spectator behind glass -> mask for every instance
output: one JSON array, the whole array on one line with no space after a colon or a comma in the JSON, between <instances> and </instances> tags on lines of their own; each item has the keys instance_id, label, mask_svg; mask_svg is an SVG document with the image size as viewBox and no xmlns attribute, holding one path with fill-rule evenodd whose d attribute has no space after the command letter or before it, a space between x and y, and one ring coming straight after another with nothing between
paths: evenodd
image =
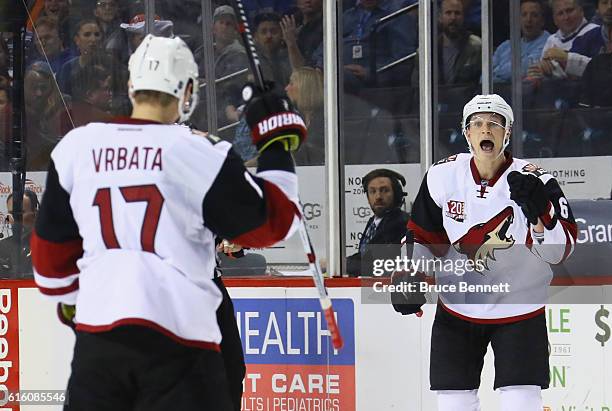
<instances>
[{"instance_id":1,"label":"spectator behind glass","mask_svg":"<svg viewBox=\"0 0 612 411\"><path fill-rule=\"evenodd\" d=\"M8 108L10 104L10 91L8 87L6 86L0 85L0 113L3 113L8 110Z\"/></svg>"},{"instance_id":2,"label":"spectator behind glass","mask_svg":"<svg viewBox=\"0 0 612 411\"><path fill-rule=\"evenodd\" d=\"M567 55L567 60L564 67L568 75L581 76L592 57L606 52L607 44L609 37L609 30L612 25L610 18L610 14L612 14L612 0L598 0L597 5L597 12L602 18L602 24L598 30L592 30L577 38L574 42L570 51Z\"/></svg>"},{"instance_id":3,"label":"spectator behind glass","mask_svg":"<svg viewBox=\"0 0 612 411\"><path fill-rule=\"evenodd\" d=\"M123 64L127 64L129 57L143 40L145 36L145 14L137 14L131 19L129 23L121 23L120 27L124 30L127 35L127 43L128 47L123 47L120 56L120 60ZM154 21L153 28L151 32L154 36L163 37L174 37L173 26L173 22L168 20L161 20L160 16L155 16ZM115 50L115 43L108 46Z\"/></svg>"},{"instance_id":4,"label":"spectator behind glass","mask_svg":"<svg viewBox=\"0 0 612 411\"><path fill-rule=\"evenodd\" d=\"M533 64L538 64L545 43L550 34L543 30L544 24L544 7L540 0L521 0L520 8L521 14L520 18L521 26L521 77L526 77L528 68ZM505 40L497 49L493 55L492 61L493 71L493 81L504 83L510 82L512 77L512 53L510 40Z\"/></svg>"},{"instance_id":5,"label":"spectator behind glass","mask_svg":"<svg viewBox=\"0 0 612 411\"><path fill-rule=\"evenodd\" d=\"M6 67L4 67L0 66L0 86L3 86L10 87L12 80L10 76Z\"/></svg>"},{"instance_id":6,"label":"spectator behind glass","mask_svg":"<svg viewBox=\"0 0 612 411\"><path fill-rule=\"evenodd\" d=\"M30 171L39 171L46 170L48 165L50 152L61 137L61 116L65 111L61 95L49 66L40 62L32 65L25 74L24 83L25 123L27 123L25 141L27 156L26 168Z\"/></svg>"},{"instance_id":7,"label":"spectator behind glass","mask_svg":"<svg viewBox=\"0 0 612 411\"><path fill-rule=\"evenodd\" d=\"M70 60L63 65L59 73L58 80L61 90L67 94L72 94L72 88L71 81L79 70L92 60L93 56L97 53L100 48L102 37L102 33L96 20L90 19L83 19L78 24L75 30L75 34L73 38L78 51L79 55Z\"/></svg>"},{"instance_id":8,"label":"spectator behind glass","mask_svg":"<svg viewBox=\"0 0 612 411\"><path fill-rule=\"evenodd\" d=\"M76 34L74 37L75 43L80 51L80 55L64 64L58 76L58 80L61 90L67 94L73 95L75 91L73 85L81 70L90 65L100 65L107 69L111 74L111 86L113 94L113 113L120 115L125 115L129 113L130 107L127 89L127 68L109 53L101 49L101 32L97 23L95 20L85 19L78 24Z\"/></svg>"},{"instance_id":9,"label":"spectator behind glass","mask_svg":"<svg viewBox=\"0 0 612 411\"><path fill-rule=\"evenodd\" d=\"M10 89L6 86L0 84L0 171L8 171L9 167L9 148L11 140L10 138L12 131L11 126L12 122L12 111Z\"/></svg>"},{"instance_id":10,"label":"spectator behind glass","mask_svg":"<svg viewBox=\"0 0 612 411\"><path fill-rule=\"evenodd\" d=\"M19 276L32 273L32 266L30 254L30 240L39 206L39 201L35 192L25 188L22 206L23 213L22 217L23 231L21 241L22 252L21 250L22 267L16 267L16 261L14 261L15 249L14 234L7 238L3 238L0 242L0 274L3 278ZM6 199L7 212L6 223L11 226L14 224L13 213L13 192Z\"/></svg>"},{"instance_id":11,"label":"spectator behind glass","mask_svg":"<svg viewBox=\"0 0 612 411\"><path fill-rule=\"evenodd\" d=\"M70 25L73 24L70 17L70 8L67 0L44 0L44 8L37 16L33 16L33 19L37 22L39 18L47 17L56 22L58 26L59 35L64 45L69 49L70 35Z\"/></svg>"},{"instance_id":12,"label":"spectator behind glass","mask_svg":"<svg viewBox=\"0 0 612 411\"><path fill-rule=\"evenodd\" d=\"M464 7L461 0L442 0L439 19L440 30L439 47L439 74L440 84L454 84L475 83L479 82L481 74L481 39L467 31L464 25Z\"/></svg>"},{"instance_id":13,"label":"spectator behind glass","mask_svg":"<svg viewBox=\"0 0 612 411\"><path fill-rule=\"evenodd\" d=\"M296 23L296 19L295 15L286 16L282 17L281 26L284 40L287 46L290 62L293 70L301 67L305 65L310 66L314 65L313 58L314 51L323 45L323 25L322 0L297 0L297 6L300 12L302 19L302 24L298 27Z\"/></svg>"},{"instance_id":14,"label":"spectator behind glass","mask_svg":"<svg viewBox=\"0 0 612 411\"><path fill-rule=\"evenodd\" d=\"M587 39L600 32L600 27L586 21L580 0L551 0L553 20L558 30L548 38L543 49L542 58L538 66L531 69L530 73L538 74L559 79L566 78L570 75L577 76L581 75L584 67L579 68L582 59L592 53L586 44L579 45L578 49L574 47L575 42L583 36Z\"/></svg>"},{"instance_id":15,"label":"spectator behind glass","mask_svg":"<svg viewBox=\"0 0 612 411\"><path fill-rule=\"evenodd\" d=\"M373 276L373 259L393 259L400 255L400 246L402 239L407 233L406 226L409 220L409 215L401 209L404 194L402 188L405 184L405 178L392 170L384 169L377 169L369 172L362 179L364 191L373 214L368 221L361 235L358 252L347 257L347 265L346 270L349 276Z\"/></svg>"},{"instance_id":16,"label":"spectator behind glass","mask_svg":"<svg viewBox=\"0 0 612 411\"><path fill-rule=\"evenodd\" d=\"M101 48L119 57L120 53L120 48L127 46L127 41L123 32L120 27L119 10L117 0L100 0L96 2L94 14L102 33L102 41Z\"/></svg>"},{"instance_id":17,"label":"spectator behind glass","mask_svg":"<svg viewBox=\"0 0 612 411\"><path fill-rule=\"evenodd\" d=\"M608 0L605 9L600 2L599 7L603 26L606 30L606 37L607 41L606 45L605 52L594 57L589 63L586 68L582 79L583 93L581 101L584 105L592 107L612 107L612 94L611 90L612 80L612 1Z\"/></svg>"},{"instance_id":18,"label":"spectator behind glass","mask_svg":"<svg viewBox=\"0 0 612 411\"><path fill-rule=\"evenodd\" d=\"M296 165L319 165L324 164L325 160L324 119L323 107L324 103L323 96L323 76L320 70L309 67L301 67L293 71L291 76L290 81L285 90L287 95L295 107L301 114L305 122L308 132L308 138L302 146L295 154Z\"/></svg>"},{"instance_id":19,"label":"spectator behind glass","mask_svg":"<svg viewBox=\"0 0 612 411\"><path fill-rule=\"evenodd\" d=\"M57 75L64 64L71 59L74 58L69 49L64 49L62 41L59 35L58 26L56 21L48 17L41 17L36 22L34 26L35 42L37 53L32 58L32 63L40 61L49 63L54 74Z\"/></svg>"},{"instance_id":20,"label":"spectator behind glass","mask_svg":"<svg viewBox=\"0 0 612 411\"><path fill-rule=\"evenodd\" d=\"M110 112L112 99L111 82L111 76L109 71L100 65L88 65L78 73L74 83L79 85L74 89L73 102L70 109L71 117L75 128L93 122L105 122L112 117Z\"/></svg>"},{"instance_id":21,"label":"spectator behind glass","mask_svg":"<svg viewBox=\"0 0 612 411\"><path fill-rule=\"evenodd\" d=\"M215 9L213 14L214 68L216 79L233 74L248 67L248 60L246 56L246 51L238 39L238 28L236 16L233 8L223 4ZM246 76L239 76L216 84L217 104L217 117L221 126L238 121L239 117L236 107L242 103L241 92ZM207 129L206 112L206 106L203 104L196 107L196 111L192 117L192 121L197 128ZM206 71L204 64L205 58L203 45L195 51L194 55L199 67L200 76L204 79Z\"/></svg>"},{"instance_id":22,"label":"spectator behind glass","mask_svg":"<svg viewBox=\"0 0 612 411\"><path fill-rule=\"evenodd\" d=\"M370 59L373 54L376 60L376 67L379 68L407 55L415 50L417 45L416 28L416 19L412 16L392 20L377 28L376 47L372 50L372 27L377 20L393 11L389 3L378 0L361 0L356 6L345 11L343 15L343 47L344 85L345 91L357 94L363 87L377 87L396 86L404 82L404 78L409 78L412 70L412 62L407 73L404 66L401 71L396 68L377 75L377 80L374 84L372 73L370 73ZM316 67L323 68L323 51L321 46L315 53Z\"/></svg>"},{"instance_id":23,"label":"spectator behind glass","mask_svg":"<svg viewBox=\"0 0 612 411\"><path fill-rule=\"evenodd\" d=\"M269 13L276 13L280 15L286 15L291 14L294 10L295 0L242 0L249 21L253 22L258 14Z\"/></svg>"},{"instance_id":24,"label":"spectator behind glass","mask_svg":"<svg viewBox=\"0 0 612 411\"><path fill-rule=\"evenodd\" d=\"M9 64L9 59L10 55L7 43L6 42L2 37L0 34L0 69L4 68L8 68Z\"/></svg>"},{"instance_id":25,"label":"spectator behind glass","mask_svg":"<svg viewBox=\"0 0 612 411\"><path fill-rule=\"evenodd\" d=\"M303 67L293 71L290 77L290 81L285 90L288 97L294 106L303 117L308 130L308 138L294 155L297 165L319 165L324 163L324 130L323 107L323 75L318 69ZM234 136L233 148L248 166L254 166L258 153L251 141L250 132L243 115Z\"/></svg>"},{"instance_id":26,"label":"spectator behind glass","mask_svg":"<svg viewBox=\"0 0 612 411\"><path fill-rule=\"evenodd\" d=\"M254 22L254 38L260 60L263 73L265 79L274 82L275 90L280 93L288 83L291 72L291 66L289 60L288 52L283 42L282 33L280 23L281 19L279 15L274 13L265 13L256 15Z\"/></svg>"}]
</instances>

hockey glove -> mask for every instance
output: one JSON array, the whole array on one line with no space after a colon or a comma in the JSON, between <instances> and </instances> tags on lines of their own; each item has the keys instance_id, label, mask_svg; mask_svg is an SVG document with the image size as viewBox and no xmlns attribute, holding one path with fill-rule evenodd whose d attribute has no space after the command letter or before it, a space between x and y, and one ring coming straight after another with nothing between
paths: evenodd
<instances>
[{"instance_id":1,"label":"hockey glove","mask_svg":"<svg viewBox=\"0 0 612 411\"><path fill-rule=\"evenodd\" d=\"M281 97L269 90L263 91L251 84L247 84L243 90L243 97L246 102L245 115L247 124L251 130L252 141L260 153L275 143L279 143L287 151L296 151L306 138L307 134L305 123L301 116L294 111L289 100Z\"/></svg>"},{"instance_id":2,"label":"hockey glove","mask_svg":"<svg viewBox=\"0 0 612 411\"><path fill-rule=\"evenodd\" d=\"M71 305L60 303L58 303L57 308L57 314L60 321L67 326L74 330L76 329L76 324L74 320L76 313L76 309L75 305Z\"/></svg>"},{"instance_id":3,"label":"hockey glove","mask_svg":"<svg viewBox=\"0 0 612 411\"><path fill-rule=\"evenodd\" d=\"M542 181L532 174L523 174L517 171L513 171L507 176L510 192L510 198L518 204L530 223L535 226L538 222L538 218L542 217L546 217L546 214L549 209L549 200ZM550 218L542 218L542 221L550 220Z\"/></svg>"},{"instance_id":4,"label":"hockey glove","mask_svg":"<svg viewBox=\"0 0 612 411\"><path fill-rule=\"evenodd\" d=\"M391 283L397 288L391 294L391 301L394 309L403 315L416 314L420 317L422 314L421 306L426 303L425 294L419 290L420 277L414 276L407 272L394 272L391 278ZM409 288L411 283L413 288Z\"/></svg>"}]
</instances>

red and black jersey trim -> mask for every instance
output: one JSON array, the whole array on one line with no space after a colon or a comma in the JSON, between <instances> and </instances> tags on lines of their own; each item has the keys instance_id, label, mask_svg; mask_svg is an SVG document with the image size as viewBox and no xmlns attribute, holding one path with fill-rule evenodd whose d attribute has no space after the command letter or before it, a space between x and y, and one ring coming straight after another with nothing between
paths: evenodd
<instances>
[{"instance_id":1,"label":"red and black jersey trim","mask_svg":"<svg viewBox=\"0 0 612 411\"><path fill-rule=\"evenodd\" d=\"M244 247L263 247L268 246L284 238L291 226L294 216L299 213L296 207L277 186L261 178L248 174L241 160L231 149L216 178L206 195L202 204L204 224L219 237L234 241ZM282 166L289 164L276 161L274 156L290 156L288 152L281 153L276 150L266 150L262 155L269 171L279 170L275 163L281 167L280 172L289 170L282 170ZM257 184L258 191L252 184Z\"/></svg>"},{"instance_id":2,"label":"red and black jersey trim","mask_svg":"<svg viewBox=\"0 0 612 411\"><path fill-rule=\"evenodd\" d=\"M76 264L77 260L83 256L82 239L78 239L58 243L46 240L42 238L34 231L31 238L32 263L37 273L44 277L60 279L79 273L79 270Z\"/></svg>"},{"instance_id":3,"label":"red and black jersey trim","mask_svg":"<svg viewBox=\"0 0 612 411\"><path fill-rule=\"evenodd\" d=\"M566 236L566 242L564 254L560 262L560 263L566 260L572 252L573 246L576 242L577 236L577 224L573 223L563 220L558 220L563 228L564 232Z\"/></svg>"},{"instance_id":4,"label":"red and black jersey trim","mask_svg":"<svg viewBox=\"0 0 612 411\"><path fill-rule=\"evenodd\" d=\"M64 278L79 272L76 263L83 254L82 241L70 206L69 195L61 186L53 161L51 160L47 176L46 187L31 238L32 263L37 273L48 278Z\"/></svg>"},{"instance_id":5,"label":"red and black jersey trim","mask_svg":"<svg viewBox=\"0 0 612 411\"><path fill-rule=\"evenodd\" d=\"M92 333L107 332L121 326L136 325L146 327L162 334L178 343L186 346L220 352L220 345L212 342L193 340L186 339L178 336L167 329L154 322L140 318L124 318L105 325L91 325L80 323L76 324L76 330Z\"/></svg>"},{"instance_id":6,"label":"red and black jersey trim","mask_svg":"<svg viewBox=\"0 0 612 411\"><path fill-rule=\"evenodd\" d=\"M492 187L499 179L510 166L513 162L512 155L508 152L504 152L506 160L501 167L495 174L487 183L487 186ZM471 173L475 183L480 186L482 183L483 179L480 175L475 163L474 156L470 160L470 167Z\"/></svg>"},{"instance_id":7,"label":"red and black jersey trim","mask_svg":"<svg viewBox=\"0 0 612 411\"><path fill-rule=\"evenodd\" d=\"M110 120L109 123L117 124L146 125L159 125L164 124L157 121L146 119L141 119L124 116L117 116Z\"/></svg>"},{"instance_id":8,"label":"red and black jersey trim","mask_svg":"<svg viewBox=\"0 0 612 411\"><path fill-rule=\"evenodd\" d=\"M540 315L545 313L545 307L542 307L532 312L527 313L515 316L498 318L479 318L466 316L462 314L456 312L448 307L441 301L439 301L439 305L446 311L453 316L466 321L477 324L508 324L517 322L529 319Z\"/></svg>"},{"instance_id":9,"label":"red and black jersey trim","mask_svg":"<svg viewBox=\"0 0 612 411\"><path fill-rule=\"evenodd\" d=\"M244 233L236 237L229 239L245 247L254 247L258 248L272 245L283 239L288 232L296 215L300 215L298 210L294 203L290 201L280 189L270 182L264 181L264 195L266 202L266 221L261 225L253 230Z\"/></svg>"},{"instance_id":10,"label":"red and black jersey trim","mask_svg":"<svg viewBox=\"0 0 612 411\"><path fill-rule=\"evenodd\" d=\"M557 220L556 216L553 214L551 217L551 210L553 207L551 202L549 201L547 205L546 209L543 214L539 217L542 222L542 223L548 230L552 230L556 224Z\"/></svg>"},{"instance_id":11,"label":"red and black jersey trim","mask_svg":"<svg viewBox=\"0 0 612 411\"><path fill-rule=\"evenodd\" d=\"M48 296L59 296L69 294L79 289L79 280L77 277L72 283L67 286L54 288L45 287L38 285L38 287L41 293Z\"/></svg>"},{"instance_id":12,"label":"red and black jersey trim","mask_svg":"<svg viewBox=\"0 0 612 411\"><path fill-rule=\"evenodd\" d=\"M446 254L450 242L444 228L443 221L442 210L435 202L431 196L427 182L427 172L424 177L418 193L414 201L412 210L411 219L406 227L413 233L415 242L428 246L433 253L438 256Z\"/></svg>"}]
</instances>

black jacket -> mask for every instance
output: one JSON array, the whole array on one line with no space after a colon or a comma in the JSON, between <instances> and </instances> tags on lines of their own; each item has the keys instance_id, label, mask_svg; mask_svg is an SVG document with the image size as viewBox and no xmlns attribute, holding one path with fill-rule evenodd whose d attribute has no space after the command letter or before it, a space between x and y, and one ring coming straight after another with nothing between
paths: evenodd
<instances>
[{"instance_id":1,"label":"black jacket","mask_svg":"<svg viewBox=\"0 0 612 411\"><path fill-rule=\"evenodd\" d=\"M407 241L410 245L413 241L412 235L406 227L410 216L399 208L393 208L384 215L378 226L372 239L367 246L363 255L359 252L347 257L347 273L351 276L373 276L373 260L378 259L395 259L395 257L400 255L400 244L401 240L404 236L408 236ZM375 215L368 220L362 236L367 232L369 226L374 222ZM385 273L386 276L392 273Z\"/></svg>"}]
</instances>

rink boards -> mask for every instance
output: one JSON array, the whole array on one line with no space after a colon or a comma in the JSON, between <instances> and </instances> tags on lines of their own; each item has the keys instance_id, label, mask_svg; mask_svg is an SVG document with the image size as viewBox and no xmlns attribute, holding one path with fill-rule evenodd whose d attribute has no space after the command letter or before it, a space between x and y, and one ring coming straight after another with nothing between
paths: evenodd
<instances>
[{"instance_id":1,"label":"rink boards","mask_svg":"<svg viewBox=\"0 0 612 411\"><path fill-rule=\"evenodd\" d=\"M337 318L346 346L336 353L330 345L328 334L319 310L316 295L308 279L232 279L227 281L234 302L247 364L243 410L307 411L332 410L352 411L407 410L435 410L435 397L428 389L429 342L435 305L426 305L423 318L400 316L387 304L370 304L363 300L359 280L331 280L328 285L336 306ZM546 310L550 344L551 388L544 392L545 404L552 411L612 411L612 303L612 286L585 286L573 288L594 294L592 301L607 301L603 304L550 304ZM0 390L62 390L66 385L74 340L73 332L56 320L54 305L41 297L31 281L4 281L0 290ZM491 354L488 352L482 377L481 397L483 410L497 410L497 396L491 388L494 375ZM60 406L23 405L9 408L0 401L0 410L59 410Z\"/></svg>"}]
</instances>

